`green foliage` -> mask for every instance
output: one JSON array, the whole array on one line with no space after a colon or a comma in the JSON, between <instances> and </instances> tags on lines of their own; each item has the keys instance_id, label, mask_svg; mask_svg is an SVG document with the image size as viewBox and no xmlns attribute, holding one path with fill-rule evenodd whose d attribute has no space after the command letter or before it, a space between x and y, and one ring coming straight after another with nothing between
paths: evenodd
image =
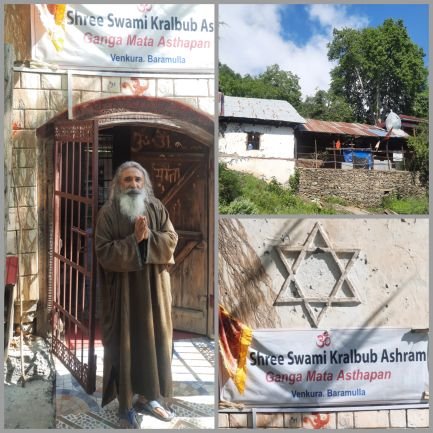
<instances>
[{"instance_id":1,"label":"green foliage","mask_svg":"<svg viewBox=\"0 0 433 433\"><path fill-rule=\"evenodd\" d=\"M224 164L220 164L220 171L225 173L224 179L219 178L220 194L219 212L222 214L306 214L329 213L335 213L332 208L323 208L317 204L305 201L292 193L291 189L284 187L274 179L269 182L259 179L249 174L240 173L233 170L228 169ZM232 179L237 176L240 187L240 194L228 203L222 199L221 189L227 191L226 179ZM228 177L226 171L232 172Z\"/></svg>"},{"instance_id":2,"label":"green foliage","mask_svg":"<svg viewBox=\"0 0 433 433\"><path fill-rule=\"evenodd\" d=\"M258 214L259 212L256 206L248 198L238 197L227 205L220 205L220 213L223 214L235 215L238 214Z\"/></svg>"},{"instance_id":3,"label":"green foliage","mask_svg":"<svg viewBox=\"0 0 433 433\"><path fill-rule=\"evenodd\" d=\"M301 99L301 94L299 82L299 77L289 71L280 70L280 67L276 64L266 67L266 71L259 75L257 79L262 82L266 87L266 92L264 97L268 99L278 99L288 101L296 108L300 107Z\"/></svg>"},{"instance_id":4,"label":"green foliage","mask_svg":"<svg viewBox=\"0 0 433 433\"><path fill-rule=\"evenodd\" d=\"M429 204L427 196L419 197L399 198L394 195L384 197L383 203L383 207L391 210L399 214L413 215L428 214L429 210Z\"/></svg>"},{"instance_id":5,"label":"green foliage","mask_svg":"<svg viewBox=\"0 0 433 433\"><path fill-rule=\"evenodd\" d=\"M225 95L232 96L247 97L265 99L273 99L284 100L290 103L297 109L301 103L301 94L299 82L299 78L289 71L282 71L279 66L275 64L267 67L266 71L255 77L248 74L243 76L235 72L226 65L219 63L219 88Z\"/></svg>"},{"instance_id":6,"label":"green foliage","mask_svg":"<svg viewBox=\"0 0 433 433\"><path fill-rule=\"evenodd\" d=\"M413 112L414 115L423 118L428 118L429 114L429 93L427 88L426 90L422 92L417 94L415 98Z\"/></svg>"},{"instance_id":7,"label":"green foliage","mask_svg":"<svg viewBox=\"0 0 433 433\"><path fill-rule=\"evenodd\" d=\"M286 188L273 179L269 182L258 179L252 175L241 173L228 169L225 164L220 164L220 172L223 165L224 181L238 179L234 182L240 187L236 190L238 194L231 202L222 202L220 193L219 213L232 215L241 214L249 215L254 214L268 215L273 214L341 214L345 212L335 205L347 206L347 202L339 197L329 197L318 203L305 201L292 192L292 188ZM428 214L428 196L420 197L401 198L395 195L384 197L382 206L369 210L374 213L383 213L385 209L389 209L399 214ZM220 191L222 186L220 177Z\"/></svg>"},{"instance_id":8,"label":"green foliage","mask_svg":"<svg viewBox=\"0 0 433 433\"><path fill-rule=\"evenodd\" d=\"M300 174L298 169L296 167L295 170L294 174L289 177L289 185L292 192L293 193L298 193L299 191Z\"/></svg>"},{"instance_id":9,"label":"green foliage","mask_svg":"<svg viewBox=\"0 0 433 433\"><path fill-rule=\"evenodd\" d=\"M243 96L236 93L239 91L240 84L242 81L242 77L240 74L236 73L230 68L227 65L219 63L219 90L225 94L233 96Z\"/></svg>"},{"instance_id":10,"label":"green foliage","mask_svg":"<svg viewBox=\"0 0 433 433\"><path fill-rule=\"evenodd\" d=\"M369 122L374 122L380 118L381 113L385 115L392 109L396 113L413 114L417 111L423 111L420 95L427 91L427 77L428 73L423 61L424 51L411 40L402 20L386 19L382 25L375 28L369 27L359 30L348 28L340 30L334 29L333 40L328 46L328 58L339 63L331 72L331 91L335 94L342 97L351 105L358 121ZM415 106L417 100L418 107Z\"/></svg>"},{"instance_id":11,"label":"green foliage","mask_svg":"<svg viewBox=\"0 0 433 433\"><path fill-rule=\"evenodd\" d=\"M229 170L226 164L220 162L219 167L219 200L222 205L227 205L231 202L237 197L241 195L241 186L239 176L233 170Z\"/></svg>"},{"instance_id":12,"label":"green foliage","mask_svg":"<svg viewBox=\"0 0 433 433\"><path fill-rule=\"evenodd\" d=\"M329 196L325 199L324 199L326 203L331 204L337 204L342 206L346 206L347 204L346 200L336 196Z\"/></svg>"},{"instance_id":13,"label":"green foliage","mask_svg":"<svg viewBox=\"0 0 433 433\"><path fill-rule=\"evenodd\" d=\"M410 150L414 151L414 156L410 165L410 169L415 172L419 172L420 180L424 185L428 186L429 182L429 139L428 132L429 130L428 123L421 123L419 128L417 128L415 136L411 136L408 141L408 146Z\"/></svg>"},{"instance_id":14,"label":"green foliage","mask_svg":"<svg viewBox=\"0 0 433 433\"><path fill-rule=\"evenodd\" d=\"M308 96L303 103L300 111L303 116L307 118L329 121L352 122L356 120L352 107L341 97L336 95L330 91L318 90L314 96Z\"/></svg>"}]
</instances>

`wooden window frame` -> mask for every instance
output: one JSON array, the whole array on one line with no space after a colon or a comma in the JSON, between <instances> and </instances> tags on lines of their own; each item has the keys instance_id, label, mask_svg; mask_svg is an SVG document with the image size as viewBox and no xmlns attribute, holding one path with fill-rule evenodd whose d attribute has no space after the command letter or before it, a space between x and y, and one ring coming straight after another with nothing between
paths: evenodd
<instances>
[{"instance_id":1,"label":"wooden window frame","mask_svg":"<svg viewBox=\"0 0 433 433\"><path fill-rule=\"evenodd\" d=\"M260 145L261 133L253 132L247 132L246 147L247 150L260 150ZM252 144L252 148L249 148L249 144L251 143Z\"/></svg>"}]
</instances>

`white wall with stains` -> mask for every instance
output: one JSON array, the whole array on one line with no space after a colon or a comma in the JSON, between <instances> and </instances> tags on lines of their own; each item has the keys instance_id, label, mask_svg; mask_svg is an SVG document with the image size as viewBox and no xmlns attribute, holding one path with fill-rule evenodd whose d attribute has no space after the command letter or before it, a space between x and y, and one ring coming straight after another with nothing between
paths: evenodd
<instances>
[{"instance_id":1,"label":"white wall with stains","mask_svg":"<svg viewBox=\"0 0 433 433\"><path fill-rule=\"evenodd\" d=\"M282 328L308 329L315 326L306 307L300 302L279 303L278 298L283 300L282 289L289 273L282 260L277 248L290 250L288 261L291 266L307 240L317 223L340 262L341 268L345 269L356 249L356 256L346 275L348 282L343 283L338 297L352 296L351 287L356 291L357 302L330 304L316 326L320 329L360 327L398 327L429 328L428 299L428 218L361 219L335 218L330 219L242 218L239 221L248 235L245 240L258 256L272 285L269 296ZM310 251L297 269L296 276L305 296L328 296L341 273L331 252L321 253L318 249L315 255ZM324 304L310 303L314 315L319 316ZM314 241L319 248L327 247L320 235ZM230 288L230 281L225 281L226 286Z\"/></svg>"},{"instance_id":2,"label":"white wall with stains","mask_svg":"<svg viewBox=\"0 0 433 433\"><path fill-rule=\"evenodd\" d=\"M227 162L229 168L239 171L251 173L257 177L269 180L273 177L282 184L286 184L293 173L295 168L294 151L294 132L293 128L285 126L280 127L267 125L261 125L246 123L228 123L224 129L220 127L219 142L220 161ZM260 140L260 150L247 150L247 136L248 132L253 132L262 134Z\"/></svg>"}]
</instances>

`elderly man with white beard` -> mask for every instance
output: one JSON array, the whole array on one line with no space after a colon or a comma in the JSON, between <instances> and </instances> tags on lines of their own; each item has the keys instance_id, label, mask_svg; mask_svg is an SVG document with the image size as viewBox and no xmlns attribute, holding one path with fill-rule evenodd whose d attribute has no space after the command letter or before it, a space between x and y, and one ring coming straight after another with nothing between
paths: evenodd
<instances>
[{"instance_id":1,"label":"elderly man with white beard","mask_svg":"<svg viewBox=\"0 0 433 433\"><path fill-rule=\"evenodd\" d=\"M103 388L102 407L117 397L119 404L119 416L122 427L139 428L137 412L146 412L163 421L170 421L174 415L166 403L172 396L172 383L171 366L172 354L171 287L167 265L174 263L173 255L178 238L165 207L154 195L148 172L139 164L131 161L122 164L117 170L112 182L109 199L99 211L95 234L95 250L98 262L98 282L101 302L100 315L104 353Z\"/></svg>"}]
</instances>

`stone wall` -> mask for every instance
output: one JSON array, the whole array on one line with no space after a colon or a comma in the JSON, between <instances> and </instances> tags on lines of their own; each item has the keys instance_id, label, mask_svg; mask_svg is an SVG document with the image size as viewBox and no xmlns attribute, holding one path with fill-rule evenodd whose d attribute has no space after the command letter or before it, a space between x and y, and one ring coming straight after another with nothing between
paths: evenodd
<instances>
[{"instance_id":1,"label":"stone wall","mask_svg":"<svg viewBox=\"0 0 433 433\"><path fill-rule=\"evenodd\" d=\"M326 413L302 413L284 412L274 413L264 411L256 414L256 428L294 428L317 429L321 428L334 429L353 429L376 428L425 428L429 426L429 409L398 409L392 410L354 411ZM220 412L218 416L218 428L253 428L253 416L251 411L246 410L238 412Z\"/></svg>"},{"instance_id":2,"label":"stone wall","mask_svg":"<svg viewBox=\"0 0 433 433\"><path fill-rule=\"evenodd\" d=\"M42 239L43 236L49 236L47 219L46 198L41 196L46 189L46 184L52 181L45 173L47 169L47 161L52 160L46 140L37 140L36 129L55 116L68 109L68 82L66 73L41 71L28 68L14 68L11 152L11 172L8 177L9 193L9 215L6 237L7 241L6 250L7 255L18 255L20 288L24 302L25 322L30 323L35 316L38 301L46 298L48 275L47 239ZM164 76L164 78L147 77L143 74L137 74L137 78L114 73L110 76L77 74L72 75L72 93L73 105L93 100L120 95L133 95L169 98L183 102L210 115L214 115L214 80L209 78L186 78L181 75ZM32 331L32 326L26 325L27 330Z\"/></svg>"},{"instance_id":3,"label":"stone wall","mask_svg":"<svg viewBox=\"0 0 433 433\"><path fill-rule=\"evenodd\" d=\"M412 173L404 171L377 171L356 169L356 170L322 169L304 168L299 168L299 194L310 199L335 196L352 203L368 207L373 207L381 205L384 196L391 193L395 193L402 197L415 196L420 196L425 194L426 190L420 183L418 177L414 177Z\"/></svg>"}]
</instances>

